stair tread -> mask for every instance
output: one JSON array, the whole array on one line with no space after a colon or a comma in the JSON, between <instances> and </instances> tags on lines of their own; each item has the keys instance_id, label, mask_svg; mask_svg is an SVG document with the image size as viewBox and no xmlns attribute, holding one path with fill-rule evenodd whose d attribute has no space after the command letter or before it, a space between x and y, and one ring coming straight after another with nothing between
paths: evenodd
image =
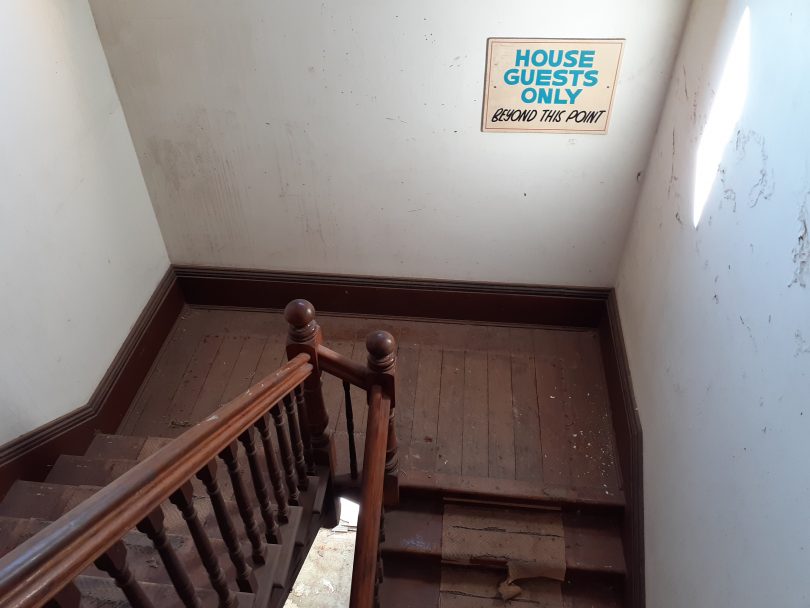
<instances>
[{"instance_id":1,"label":"stair tread","mask_svg":"<svg viewBox=\"0 0 810 608\"><path fill-rule=\"evenodd\" d=\"M108 576L97 576L80 575L76 580L76 585L82 594L80 608L129 608L130 605L121 591ZM184 608L172 585L142 582L141 586L153 605L163 608ZM216 594L212 589L203 588L195 590L203 608L218 608L219 602ZM255 603L255 597L252 593L235 592L238 603L237 608L251 608L260 604Z\"/></svg>"},{"instance_id":2,"label":"stair tread","mask_svg":"<svg viewBox=\"0 0 810 608\"><path fill-rule=\"evenodd\" d=\"M73 508L91 496L101 488L99 486L54 484L53 483L18 480L12 484L4 498L0 503L0 516L19 517L30 517L54 520Z\"/></svg>"},{"instance_id":3,"label":"stair tread","mask_svg":"<svg viewBox=\"0 0 810 608\"><path fill-rule=\"evenodd\" d=\"M625 566L620 525L612 519L589 514L563 513L562 517L566 546L565 550L566 570L573 571L623 575L626 570ZM396 553L413 555L437 559L442 558L442 534L443 512L436 503L421 503L416 500L401 503L401 508L387 512L385 521L386 539L382 546L383 552L387 554ZM510 511L526 513L526 509L502 508L504 515L508 520Z\"/></svg>"},{"instance_id":4,"label":"stair tread","mask_svg":"<svg viewBox=\"0 0 810 608\"><path fill-rule=\"evenodd\" d=\"M85 456L93 458L108 458L141 460L155 452L172 441L172 438L156 437L139 437L113 434L97 433L94 437L90 445L85 452Z\"/></svg>"},{"instance_id":5,"label":"stair tread","mask_svg":"<svg viewBox=\"0 0 810 608\"><path fill-rule=\"evenodd\" d=\"M400 471L399 477L401 494L426 493L460 497L479 498L483 500L557 506L566 505L576 507L584 507L610 509L623 509L625 505L624 493L620 490L612 491L594 487L585 487L577 488L547 485L542 482L500 479L485 477L463 476L407 469Z\"/></svg>"},{"instance_id":6,"label":"stair tread","mask_svg":"<svg viewBox=\"0 0 810 608\"><path fill-rule=\"evenodd\" d=\"M59 456L44 481L51 483L67 485L88 485L103 486L110 483L137 464L137 460L113 458L91 458L84 456L80 456L63 454Z\"/></svg>"},{"instance_id":7,"label":"stair tread","mask_svg":"<svg viewBox=\"0 0 810 608\"><path fill-rule=\"evenodd\" d=\"M172 584L158 553L146 535L133 530L122 538L127 550L127 561L136 580L161 584ZM44 519L26 518L0 517L0 557L46 527L52 522ZM195 588L210 588L210 582L191 538L187 535L169 534L167 537ZM235 581L235 570L227 555L227 548L221 539L209 538L211 544L228 581ZM256 569L257 576L267 567L272 568L281 550L275 546L267 546L266 562L262 569ZM91 566L84 573L93 576L106 577L104 573ZM249 548L246 544L244 549L248 555Z\"/></svg>"},{"instance_id":8,"label":"stair tread","mask_svg":"<svg viewBox=\"0 0 810 608\"><path fill-rule=\"evenodd\" d=\"M101 488L100 486L75 486L42 482L17 481L13 484L4 500L0 504L0 516L23 518L39 518L53 521L65 514ZM195 487L195 506L199 518L211 538L222 538L210 501L205 498L206 494L201 487ZM164 523L168 534L186 534L188 529L179 510L170 504L164 504ZM232 519L236 525L241 527L241 519L235 501L225 500ZM291 512L304 511L301 506L290 506ZM282 529L290 524L278 522Z\"/></svg>"},{"instance_id":9,"label":"stair tread","mask_svg":"<svg viewBox=\"0 0 810 608\"><path fill-rule=\"evenodd\" d=\"M288 522L281 526L281 534L282 538L280 543L279 564L286 564L286 567L277 568L274 573L273 580L275 586L284 587L288 587L290 582L289 577L294 570L293 558L297 543L298 531L305 523L303 520L303 509L299 507L295 508L291 508L290 515Z\"/></svg>"},{"instance_id":10,"label":"stair tread","mask_svg":"<svg viewBox=\"0 0 810 608\"><path fill-rule=\"evenodd\" d=\"M503 573L497 571L458 566L443 565L439 568L428 563L424 559L413 556L388 557L385 563L385 577L380 589L381 605L387 608L479 608L500 607L508 604L496 596L498 583L504 579ZM608 584L589 581L588 584L572 584L567 582L561 584L562 608L621 608L622 604L619 591ZM441 597L441 575L449 569L467 569L475 580L492 588L492 597L479 597L463 598ZM532 583L523 584L527 590L522 597L518 596L512 603L528 608L544 605L530 602Z\"/></svg>"}]
</instances>

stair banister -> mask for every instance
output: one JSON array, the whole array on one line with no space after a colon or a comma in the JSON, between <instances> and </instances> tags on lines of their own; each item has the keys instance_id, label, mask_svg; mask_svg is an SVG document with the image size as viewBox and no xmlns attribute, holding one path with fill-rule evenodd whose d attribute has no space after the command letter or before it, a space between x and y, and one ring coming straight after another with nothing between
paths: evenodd
<instances>
[{"instance_id":1,"label":"stair banister","mask_svg":"<svg viewBox=\"0 0 810 608\"><path fill-rule=\"evenodd\" d=\"M0 606L7 608L36 608L55 598L62 604L68 603L60 598L75 596L74 579L93 563L120 557L120 540L171 497L178 498L180 490L188 486L189 480L234 442L286 396L311 375L314 369L308 354L301 353L230 402L121 476L0 559ZM119 564L114 560L109 566L118 568Z\"/></svg>"},{"instance_id":2,"label":"stair banister","mask_svg":"<svg viewBox=\"0 0 810 608\"><path fill-rule=\"evenodd\" d=\"M384 505L394 506L398 500L397 457L396 436L394 430L394 398L396 355L396 344L391 334L378 330L367 337L369 380L373 382L368 391L368 411L357 535L355 548L350 601L350 608L370 608L379 606L379 587L383 577L382 561L380 544L383 538Z\"/></svg>"},{"instance_id":3,"label":"stair banister","mask_svg":"<svg viewBox=\"0 0 810 608\"><path fill-rule=\"evenodd\" d=\"M380 556L380 525L383 508L383 495L385 468L385 452L387 441L388 420L390 409L390 398L384 397L380 385L376 385L369 391L367 427L362 478L361 495L351 583L350 608L372 608L378 604L378 564Z\"/></svg>"},{"instance_id":4,"label":"stair banister","mask_svg":"<svg viewBox=\"0 0 810 608\"><path fill-rule=\"evenodd\" d=\"M316 370L304 384L305 391L316 391L320 394L320 373L325 372L367 391L368 414L366 427L359 516L352 575L350 608L369 608L379 605L379 588L383 574L380 545L383 534L384 506L395 506L399 499L397 442L395 431L396 342L390 333L376 330L367 336L366 347L369 354L366 367L322 345L321 329L315 318L315 309L307 300L294 300L285 307L285 317L290 325L287 347L288 356L304 353L310 356ZM325 408L320 412L316 404L314 417L309 423L313 448L323 445L333 446L333 442L328 441L328 415ZM334 463L334 453L321 455L321 462ZM349 397L347 393L347 422L349 419ZM354 438L349 436L351 453ZM314 409L309 407L308 412L311 417Z\"/></svg>"}]
</instances>

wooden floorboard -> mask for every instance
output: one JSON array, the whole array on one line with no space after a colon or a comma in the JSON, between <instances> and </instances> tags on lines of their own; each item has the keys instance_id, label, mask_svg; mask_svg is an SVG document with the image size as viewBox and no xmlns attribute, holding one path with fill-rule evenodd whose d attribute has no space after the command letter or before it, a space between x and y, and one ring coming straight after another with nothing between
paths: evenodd
<instances>
[{"instance_id":1,"label":"wooden floorboard","mask_svg":"<svg viewBox=\"0 0 810 608\"><path fill-rule=\"evenodd\" d=\"M437 450L435 470L442 473L460 475L462 470L463 439L462 435L464 408L463 394L464 386L465 352L461 350L444 349L443 353L440 383Z\"/></svg>"},{"instance_id":2,"label":"wooden floorboard","mask_svg":"<svg viewBox=\"0 0 810 608\"><path fill-rule=\"evenodd\" d=\"M326 346L356 361L366 363L365 336L375 328L393 332L399 344L396 422L402 468L445 476L500 479L560 488L585 489L592 493L613 493L619 490L614 438L598 335L593 331L319 315ZM174 437L279 367L285 360L286 326L281 313L185 307L118 432L134 435ZM338 458L346 459L348 453L342 382L332 376L323 377L323 393L330 420L329 428L335 432ZM362 455L367 406L364 391L354 388L352 394L358 455ZM348 461L338 468L348 471Z\"/></svg>"},{"instance_id":3,"label":"wooden floorboard","mask_svg":"<svg viewBox=\"0 0 810 608\"><path fill-rule=\"evenodd\" d=\"M488 405L487 356L485 352L468 350L465 357L465 374L463 426L461 430L463 436L462 475L467 476L488 477L489 433L489 412Z\"/></svg>"}]
</instances>

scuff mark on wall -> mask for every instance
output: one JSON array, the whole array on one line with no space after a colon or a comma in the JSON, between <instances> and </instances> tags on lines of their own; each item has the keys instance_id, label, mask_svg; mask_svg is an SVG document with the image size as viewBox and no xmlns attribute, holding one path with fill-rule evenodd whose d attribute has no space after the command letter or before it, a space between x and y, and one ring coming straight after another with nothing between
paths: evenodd
<instances>
[{"instance_id":1,"label":"scuff mark on wall","mask_svg":"<svg viewBox=\"0 0 810 608\"><path fill-rule=\"evenodd\" d=\"M723 194L720 203L720 209L723 209L723 202L727 202L731 203L733 213L735 213L737 208L736 193L734 189L727 186L726 175L726 169L721 166L718 172L723 190Z\"/></svg>"},{"instance_id":2,"label":"scuff mark on wall","mask_svg":"<svg viewBox=\"0 0 810 608\"><path fill-rule=\"evenodd\" d=\"M798 357L804 354L810 354L810 346L805 339L802 334L801 330L795 330L794 337L796 341L796 350L793 357Z\"/></svg>"},{"instance_id":3,"label":"scuff mark on wall","mask_svg":"<svg viewBox=\"0 0 810 608\"><path fill-rule=\"evenodd\" d=\"M737 153L737 160L741 161L745 158L747 151L747 147L752 140L759 146L760 158L759 177L750 189L749 196L749 207L756 207L760 200L769 200L773 195L775 191L775 182L773 169L769 167L769 158L766 148L764 136L753 130L744 131L738 129L735 144L735 149Z\"/></svg>"},{"instance_id":4,"label":"scuff mark on wall","mask_svg":"<svg viewBox=\"0 0 810 608\"><path fill-rule=\"evenodd\" d=\"M747 331L748 335L752 342L754 347L754 351L757 352L758 350L756 339L754 337L751 328L741 315L739 317L740 322Z\"/></svg>"},{"instance_id":5,"label":"scuff mark on wall","mask_svg":"<svg viewBox=\"0 0 810 608\"><path fill-rule=\"evenodd\" d=\"M675 128L672 131L672 139L671 162L671 169L669 182L667 190L667 197L670 199L671 191L674 185L678 180L678 178L675 174L675 161L676 143Z\"/></svg>"},{"instance_id":6,"label":"scuff mark on wall","mask_svg":"<svg viewBox=\"0 0 810 608\"><path fill-rule=\"evenodd\" d=\"M794 276L789 286L796 284L804 288L807 283L807 275L810 270L810 235L808 235L807 214L807 203L810 198L810 191L808 191L800 208L798 217L799 227L797 242L793 250Z\"/></svg>"}]
</instances>

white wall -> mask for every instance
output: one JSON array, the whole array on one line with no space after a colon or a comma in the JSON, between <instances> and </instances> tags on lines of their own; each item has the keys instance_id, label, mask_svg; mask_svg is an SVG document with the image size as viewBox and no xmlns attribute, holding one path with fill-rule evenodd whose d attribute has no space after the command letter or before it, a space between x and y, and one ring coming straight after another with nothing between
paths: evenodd
<instances>
[{"instance_id":1,"label":"white wall","mask_svg":"<svg viewBox=\"0 0 810 608\"><path fill-rule=\"evenodd\" d=\"M0 264L0 444L86 403L169 264L123 115L86 0L6 0L0 4L0 79L3 83L0 112Z\"/></svg>"},{"instance_id":2,"label":"white wall","mask_svg":"<svg viewBox=\"0 0 810 608\"><path fill-rule=\"evenodd\" d=\"M688 0L585 0L573 6L528 1L315 2L248 0L91 0L92 8L172 262L176 263L380 275L611 286L639 187L636 174L644 170L686 11ZM563 37L623 37L627 39L609 135L483 134L479 131L486 39L492 36Z\"/></svg>"},{"instance_id":3,"label":"white wall","mask_svg":"<svg viewBox=\"0 0 810 608\"><path fill-rule=\"evenodd\" d=\"M721 74L747 3L740 1L695 0L618 279L618 299L644 436L647 604L656 608L810 606L810 276L810 147L808 143L810 5L804 0L750 0L750 62L746 63L744 26L729 68L731 91L726 108L732 118L720 145L721 164L702 163L715 181L696 229L693 220L695 164L702 136L724 121L706 124L713 100L724 97ZM733 121L734 105L742 106L738 124Z\"/></svg>"}]
</instances>

